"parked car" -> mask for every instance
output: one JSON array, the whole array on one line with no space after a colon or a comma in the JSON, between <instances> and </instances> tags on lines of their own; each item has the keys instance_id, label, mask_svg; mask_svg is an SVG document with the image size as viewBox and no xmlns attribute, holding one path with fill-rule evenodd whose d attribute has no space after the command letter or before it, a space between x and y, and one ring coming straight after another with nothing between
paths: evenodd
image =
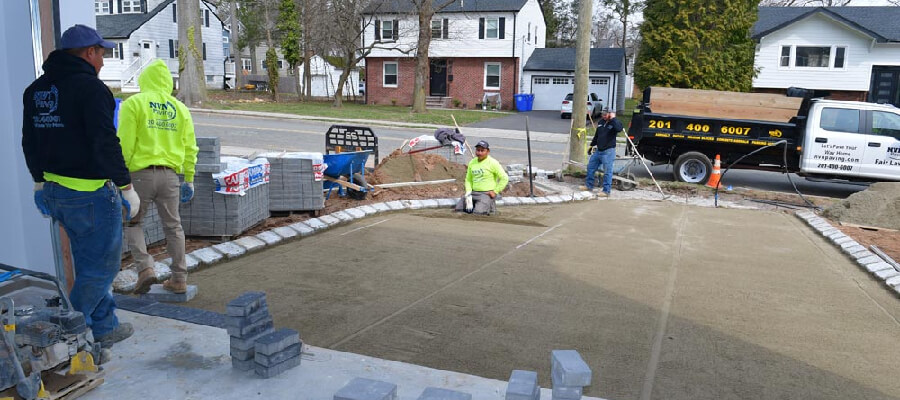
<instances>
[{"instance_id":1,"label":"parked car","mask_svg":"<svg viewBox=\"0 0 900 400\"><path fill-rule=\"evenodd\" d=\"M602 101L596 93L589 93L586 105L587 105L586 114L591 116L595 121L599 118L601 110L603 109ZM573 106L572 101L574 97L573 93L569 93L562 102L560 110L560 116L562 119L571 118Z\"/></svg>"},{"instance_id":2,"label":"parked car","mask_svg":"<svg viewBox=\"0 0 900 400\"><path fill-rule=\"evenodd\" d=\"M365 86L365 82L364 80L360 80L358 86L358 92L360 96L365 96L365 90L366 90Z\"/></svg>"}]
</instances>

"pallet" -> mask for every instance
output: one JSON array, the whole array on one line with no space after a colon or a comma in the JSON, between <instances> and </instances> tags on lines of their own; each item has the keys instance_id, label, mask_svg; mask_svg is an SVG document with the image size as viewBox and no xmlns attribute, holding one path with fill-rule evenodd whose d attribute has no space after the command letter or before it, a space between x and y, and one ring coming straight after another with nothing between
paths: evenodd
<instances>
[{"instance_id":1,"label":"pallet","mask_svg":"<svg viewBox=\"0 0 900 400\"><path fill-rule=\"evenodd\" d=\"M104 383L104 372L93 373L80 375L62 375L54 372L44 371L42 377L45 389L50 395L43 399L52 400L73 400L78 398ZM13 387L0 392L0 399L9 398L20 400L22 399Z\"/></svg>"}]
</instances>

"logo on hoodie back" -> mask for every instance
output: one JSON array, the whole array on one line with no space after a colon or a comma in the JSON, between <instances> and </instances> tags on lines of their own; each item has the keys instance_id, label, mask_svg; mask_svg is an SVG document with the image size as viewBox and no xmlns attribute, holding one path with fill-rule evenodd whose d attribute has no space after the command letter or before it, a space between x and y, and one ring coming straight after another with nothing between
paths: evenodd
<instances>
[{"instance_id":1,"label":"logo on hoodie back","mask_svg":"<svg viewBox=\"0 0 900 400\"><path fill-rule=\"evenodd\" d=\"M34 128L63 128L64 124L61 121L61 117L57 115L51 115L57 110L59 103L59 93L56 85L51 85L49 90L43 91L35 91L33 95L33 99L36 115L33 116L33 124Z\"/></svg>"},{"instance_id":2,"label":"logo on hoodie back","mask_svg":"<svg viewBox=\"0 0 900 400\"><path fill-rule=\"evenodd\" d=\"M177 130L177 125L174 121L177 116L177 111L175 106L171 101L166 101L165 103L149 101L149 105L150 115L155 118L148 119L148 127L153 128L173 131Z\"/></svg>"}]
</instances>

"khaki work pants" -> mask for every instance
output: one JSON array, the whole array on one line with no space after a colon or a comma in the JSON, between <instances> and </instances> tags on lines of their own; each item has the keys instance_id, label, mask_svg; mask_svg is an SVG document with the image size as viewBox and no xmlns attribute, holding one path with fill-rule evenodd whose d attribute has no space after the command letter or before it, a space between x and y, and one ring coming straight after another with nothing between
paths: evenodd
<instances>
[{"instance_id":1,"label":"khaki work pants","mask_svg":"<svg viewBox=\"0 0 900 400\"><path fill-rule=\"evenodd\" d=\"M154 263L153 258L147 251L143 230L140 223L151 203L155 203L162 223L165 236L167 253L172 259L171 269L173 282L186 282L187 274L185 256L185 235L181 224L179 212L180 196L180 182L178 177L172 169L161 167L148 167L148 168L131 173L132 183L141 200L141 205L138 213L131 221L126 224L125 233L126 242L139 272L147 268L152 268Z\"/></svg>"}]
</instances>

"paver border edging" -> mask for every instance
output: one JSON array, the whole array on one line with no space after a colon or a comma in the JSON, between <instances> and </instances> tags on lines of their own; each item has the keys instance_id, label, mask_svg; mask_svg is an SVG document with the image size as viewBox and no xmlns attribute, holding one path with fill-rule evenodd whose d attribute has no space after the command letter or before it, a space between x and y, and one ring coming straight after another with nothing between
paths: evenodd
<instances>
[{"instance_id":1,"label":"paver border edging","mask_svg":"<svg viewBox=\"0 0 900 400\"><path fill-rule=\"evenodd\" d=\"M424 200L399 200L391 203L393 207L387 206L387 202L367 204L284 226L273 228L255 235L241 237L234 240L205 247L186 254L188 272L212 266L224 260L231 260L269 247L278 245L302 238L333 227L378 214L417 209L454 207L457 201L456 197ZM537 197L527 204L522 201L523 197L503 197L498 201L498 205L507 206L557 204L568 202L591 200L597 198L596 194L586 191L565 194L560 194L547 197ZM118 293L130 294L135 288L138 274L132 267L118 272L113 284L113 290ZM171 257L155 262L154 269L158 280L163 281L171 277ZM282 238L276 240L273 235Z\"/></svg>"},{"instance_id":2,"label":"paver border edging","mask_svg":"<svg viewBox=\"0 0 900 400\"><path fill-rule=\"evenodd\" d=\"M800 210L793 213L799 218L807 222L807 224L828 240L861 267L881 281L898 295L900 295L900 271L880 257L850 237L844 234L825 219L808 210Z\"/></svg>"}]
</instances>

